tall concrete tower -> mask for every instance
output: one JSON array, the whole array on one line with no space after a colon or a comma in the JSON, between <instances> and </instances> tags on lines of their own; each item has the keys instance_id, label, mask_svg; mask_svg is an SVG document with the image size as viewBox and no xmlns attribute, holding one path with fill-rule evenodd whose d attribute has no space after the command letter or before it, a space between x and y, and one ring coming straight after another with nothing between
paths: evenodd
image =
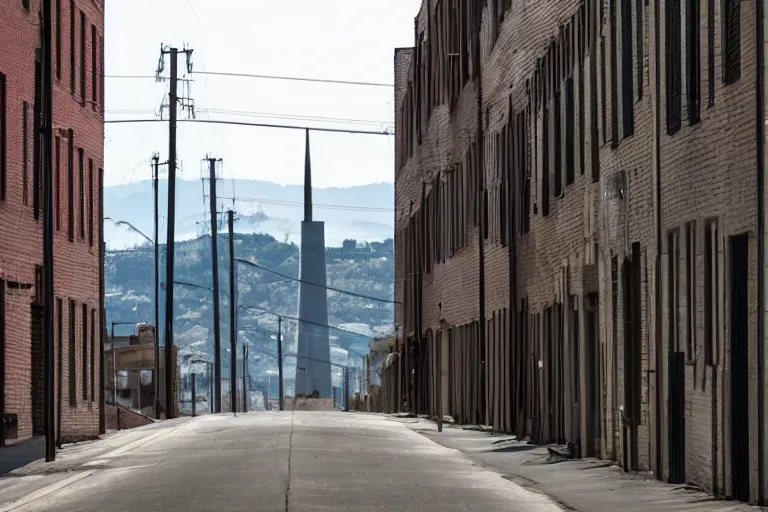
<instances>
[{"instance_id":1,"label":"tall concrete tower","mask_svg":"<svg viewBox=\"0 0 768 512\"><path fill-rule=\"evenodd\" d=\"M323 222L313 221L312 214L312 192L309 129L306 133L304 200L304 220L301 225L299 314L297 361L295 386L297 395L310 395L317 390L321 398L332 398L332 391L328 321L326 260Z\"/></svg>"}]
</instances>

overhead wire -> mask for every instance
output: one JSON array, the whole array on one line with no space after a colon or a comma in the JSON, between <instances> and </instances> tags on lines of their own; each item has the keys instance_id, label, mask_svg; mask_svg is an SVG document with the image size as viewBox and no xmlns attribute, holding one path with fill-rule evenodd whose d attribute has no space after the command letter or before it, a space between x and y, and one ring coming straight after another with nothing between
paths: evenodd
<instances>
[{"instance_id":1,"label":"overhead wire","mask_svg":"<svg viewBox=\"0 0 768 512\"><path fill-rule=\"evenodd\" d=\"M230 72L204 71L194 71L190 74L244 78L305 82L314 83L321 83L341 85L394 88L394 84L364 81L348 80L326 79L307 77L288 76L257 74ZM116 79L155 79L157 78L153 75L109 74L104 76L105 78Z\"/></svg>"},{"instance_id":2,"label":"overhead wire","mask_svg":"<svg viewBox=\"0 0 768 512\"><path fill-rule=\"evenodd\" d=\"M308 131L353 134L387 136L394 136L394 131L384 130L380 131L319 127L297 126L263 123L259 123L225 120L184 119L178 119L177 123L205 123L214 125L217 124L268 128L287 129ZM160 119L108 119L104 121L107 124L133 124L167 122Z\"/></svg>"}]
</instances>

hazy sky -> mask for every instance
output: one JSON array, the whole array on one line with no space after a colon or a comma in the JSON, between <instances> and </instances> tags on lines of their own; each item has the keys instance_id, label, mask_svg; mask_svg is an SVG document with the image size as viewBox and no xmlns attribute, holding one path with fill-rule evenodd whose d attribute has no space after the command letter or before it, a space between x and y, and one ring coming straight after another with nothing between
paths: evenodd
<instances>
[{"instance_id":1,"label":"hazy sky","mask_svg":"<svg viewBox=\"0 0 768 512\"><path fill-rule=\"evenodd\" d=\"M168 89L168 81L159 83L150 78L112 78L108 75L154 75L162 43L193 48L194 71L214 71L392 83L394 47L413 45L413 21L421 0L123 0L106 3L106 119L153 119ZM393 118L393 89L227 77L192 74L191 93L199 119L220 119L305 126L352 127L365 130L391 129ZM305 133L298 131L205 124L179 123L178 150L183 179L198 179L206 152L223 159L225 177L261 179L286 184L302 183ZM320 187L349 186L393 180L394 137L319 133L312 133L313 185ZM168 158L167 123L107 124L105 146L105 179L108 186L150 178L149 162L152 152L159 151L162 161ZM293 118L289 116L332 118L373 121L378 124L345 123ZM186 69L181 57L179 71Z\"/></svg>"}]
</instances>

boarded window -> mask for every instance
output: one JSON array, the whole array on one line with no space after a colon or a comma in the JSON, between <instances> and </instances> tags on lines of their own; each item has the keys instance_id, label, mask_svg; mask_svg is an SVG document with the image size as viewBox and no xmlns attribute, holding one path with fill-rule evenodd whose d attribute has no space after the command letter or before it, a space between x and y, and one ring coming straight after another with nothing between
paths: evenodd
<instances>
[{"instance_id":1,"label":"boarded window","mask_svg":"<svg viewBox=\"0 0 768 512\"><path fill-rule=\"evenodd\" d=\"M82 397L83 401L88 401L88 370L89 366L88 361L89 346L88 339L88 308L86 304L82 304L82 325L81 329L82 341L82 365L81 369L82 389Z\"/></svg>"},{"instance_id":2,"label":"boarded window","mask_svg":"<svg viewBox=\"0 0 768 512\"><path fill-rule=\"evenodd\" d=\"M69 4L70 16L70 90L73 95L76 91L76 9L74 0L70 0Z\"/></svg>"},{"instance_id":3,"label":"boarded window","mask_svg":"<svg viewBox=\"0 0 768 512\"><path fill-rule=\"evenodd\" d=\"M628 137L634 134L634 104L633 49L632 44L634 24L633 23L632 0L622 0L621 9L621 15L622 23L621 27L622 45L621 51L622 63L622 125L623 137Z\"/></svg>"},{"instance_id":4,"label":"boarded window","mask_svg":"<svg viewBox=\"0 0 768 512\"><path fill-rule=\"evenodd\" d=\"M695 353L696 347L696 331L697 327L696 318L696 254L696 225L694 221L686 225L686 254L685 258L686 270L687 316L687 326L686 353L688 361L694 361L696 357Z\"/></svg>"},{"instance_id":5,"label":"boarded window","mask_svg":"<svg viewBox=\"0 0 768 512\"><path fill-rule=\"evenodd\" d=\"M555 197L560 197L563 193L562 143L561 102L561 94L559 89L555 89L554 96L553 127L552 126L553 136L553 152L554 182L555 189L554 192Z\"/></svg>"},{"instance_id":6,"label":"boarded window","mask_svg":"<svg viewBox=\"0 0 768 512\"><path fill-rule=\"evenodd\" d=\"M85 163L84 150L80 147L78 150L78 164L79 174L78 187L79 207L78 224L79 238L84 239L85 237L85 207L84 188Z\"/></svg>"},{"instance_id":7,"label":"boarded window","mask_svg":"<svg viewBox=\"0 0 768 512\"><path fill-rule=\"evenodd\" d=\"M98 68L97 64L98 54L98 44L96 27L92 23L91 28L91 77L92 81L91 88L91 98L93 111L95 111L97 107L98 95Z\"/></svg>"},{"instance_id":8,"label":"boarded window","mask_svg":"<svg viewBox=\"0 0 768 512\"><path fill-rule=\"evenodd\" d=\"M569 77L565 83L565 173L566 185L573 184L575 179L575 147L574 143L575 131L575 124L574 83L573 78Z\"/></svg>"},{"instance_id":9,"label":"boarded window","mask_svg":"<svg viewBox=\"0 0 768 512\"><path fill-rule=\"evenodd\" d=\"M68 215L68 237L70 241L74 241L74 190L75 186L74 177L74 133L72 129L68 129L68 149L67 172L67 199L68 203L67 207Z\"/></svg>"},{"instance_id":10,"label":"boarded window","mask_svg":"<svg viewBox=\"0 0 768 512\"><path fill-rule=\"evenodd\" d=\"M705 364L710 365L716 364L717 359L716 355L719 323L719 263L717 245L718 236L717 221L711 221L706 224L705 231L704 264L704 350Z\"/></svg>"},{"instance_id":11,"label":"boarded window","mask_svg":"<svg viewBox=\"0 0 768 512\"><path fill-rule=\"evenodd\" d=\"M6 75L0 72L0 200L6 200L7 171L7 96Z\"/></svg>"},{"instance_id":12,"label":"boarded window","mask_svg":"<svg viewBox=\"0 0 768 512\"><path fill-rule=\"evenodd\" d=\"M550 203L550 166L549 143L549 115L546 98L544 102L542 121L542 139L541 143L542 147L542 215L545 217L549 215Z\"/></svg>"},{"instance_id":13,"label":"boarded window","mask_svg":"<svg viewBox=\"0 0 768 512\"><path fill-rule=\"evenodd\" d=\"M680 0L666 0L665 16L666 30L666 45L665 49L667 86L666 96L667 104L667 134L672 135L681 129L682 90L681 45Z\"/></svg>"},{"instance_id":14,"label":"boarded window","mask_svg":"<svg viewBox=\"0 0 768 512\"><path fill-rule=\"evenodd\" d=\"M678 318L680 308L679 299L679 264L678 233L675 231L668 233L667 248L667 271L668 299L667 309L669 316L669 344L673 352L680 352L679 331L678 327L679 323Z\"/></svg>"},{"instance_id":15,"label":"boarded window","mask_svg":"<svg viewBox=\"0 0 768 512\"><path fill-rule=\"evenodd\" d=\"M687 106L688 110L689 124L694 124L700 121L700 111L701 89L700 82L701 78L700 23L700 0L686 0L686 64L686 72Z\"/></svg>"},{"instance_id":16,"label":"boarded window","mask_svg":"<svg viewBox=\"0 0 768 512\"><path fill-rule=\"evenodd\" d=\"M29 128L29 105L27 101L23 101L22 108L22 189L23 205L29 205L29 191L28 174L29 172L29 142L28 138Z\"/></svg>"},{"instance_id":17,"label":"boarded window","mask_svg":"<svg viewBox=\"0 0 768 512\"><path fill-rule=\"evenodd\" d=\"M75 406L77 402L77 391L76 386L77 384L76 373L76 308L75 301L71 299L69 301L69 314L68 318L69 328L69 352L68 356L69 376L69 401L71 406Z\"/></svg>"},{"instance_id":18,"label":"boarded window","mask_svg":"<svg viewBox=\"0 0 768 512\"><path fill-rule=\"evenodd\" d=\"M89 159L88 164L88 186L89 190L88 199L88 232L89 244L92 248L94 244L94 188L94 164L92 159Z\"/></svg>"},{"instance_id":19,"label":"boarded window","mask_svg":"<svg viewBox=\"0 0 768 512\"><path fill-rule=\"evenodd\" d=\"M741 73L740 59L741 55L740 50L740 0L724 0L724 11L723 15L724 27L723 31L724 35L724 69L723 76L726 84L732 84L739 80Z\"/></svg>"},{"instance_id":20,"label":"boarded window","mask_svg":"<svg viewBox=\"0 0 768 512\"><path fill-rule=\"evenodd\" d=\"M86 24L86 20L84 12L81 9L80 14L80 95L82 104L85 104L86 98Z\"/></svg>"},{"instance_id":21,"label":"boarded window","mask_svg":"<svg viewBox=\"0 0 768 512\"><path fill-rule=\"evenodd\" d=\"M708 106L713 106L715 99L715 0L708 0L707 22L708 38Z\"/></svg>"},{"instance_id":22,"label":"boarded window","mask_svg":"<svg viewBox=\"0 0 768 512\"><path fill-rule=\"evenodd\" d=\"M55 196L55 214L56 230L61 231L61 199L60 195L61 179L60 158L61 160L61 140L58 134L55 138L54 172L55 176L54 192Z\"/></svg>"}]
</instances>

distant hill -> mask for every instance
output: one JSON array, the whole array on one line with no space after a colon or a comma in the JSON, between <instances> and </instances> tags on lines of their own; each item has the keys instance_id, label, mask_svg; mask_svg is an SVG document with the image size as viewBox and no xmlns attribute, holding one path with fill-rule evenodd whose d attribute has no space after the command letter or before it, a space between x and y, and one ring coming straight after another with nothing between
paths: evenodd
<instances>
[{"instance_id":1,"label":"distant hill","mask_svg":"<svg viewBox=\"0 0 768 512\"><path fill-rule=\"evenodd\" d=\"M382 183L346 188L313 188L313 219L326 222L326 246L340 246L345 239L370 240L384 240L393 236L394 216L392 210L394 202L393 184ZM234 205L238 219L234 230L240 233L262 233L271 235L278 240L298 243L300 236L300 223L303 217L303 187L299 185L283 185L257 180L220 180L218 184L218 211L224 211L233 207L232 197L238 198ZM104 201L105 217L130 222L149 237L153 236L153 207L154 195L151 181L145 180L123 185L106 187ZM178 180L177 185L176 240L193 239L208 232L207 205L203 198L203 187L200 180ZM140 236L106 220L105 225L105 239L109 249L122 249L143 243ZM164 241L167 204L167 181L160 179L160 234Z\"/></svg>"},{"instance_id":2,"label":"distant hill","mask_svg":"<svg viewBox=\"0 0 768 512\"><path fill-rule=\"evenodd\" d=\"M287 315L282 324L286 354L295 353L297 321L290 319L298 314L298 282L243 264L237 264L237 305L255 307L259 309L238 310L239 339L251 341L250 370L254 378L263 378L265 370L275 368L277 317L265 311ZM212 276L210 257L210 236L176 243L175 281L189 284L174 286L174 338L182 354L200 353L209 356L213 347ZM147 244L131 250L111 250L106 253L105 265L107 326L114 322L154 322L153 289L153 249ZM383 242L359 243L350 240L341 247L329 248L326 252L328 285L334 288L392 301L394 292L394 264L392 238ZM393 305L329 291L329 324L340 328L330 331L334 363L346 364L352 356L358 360L366 352L372 336L393 333ZM288 277L299 277L299 249L295 244L278 241L268 235L236 234L234 251L238 257L248 259ZM221 338L223 347L229 347L229 304L228 239L223 235L219 240L221 303ZM286 362L287 378L293 376L296 360L288 358ZM229 356L223 352L222 357L225 378L229 370ZM164 301L161 291L161 326L163 322ZM161 272L161 284L165 281Z\"/></svg>"}]
</instances>

